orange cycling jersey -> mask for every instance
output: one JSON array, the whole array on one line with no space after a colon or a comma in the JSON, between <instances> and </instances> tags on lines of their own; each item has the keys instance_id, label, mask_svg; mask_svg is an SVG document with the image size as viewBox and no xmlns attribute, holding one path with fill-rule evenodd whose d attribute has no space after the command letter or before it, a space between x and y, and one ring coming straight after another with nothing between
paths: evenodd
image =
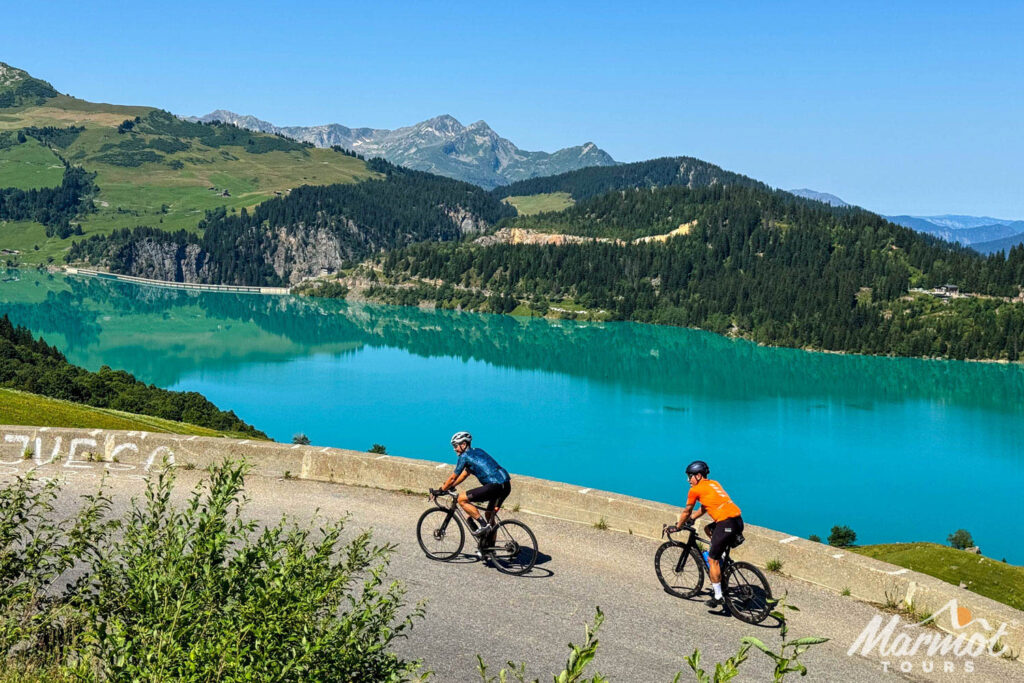
<instances>
[{"instance_id":1,"label":"orange cycling jersey","mask_svg":"<svg viewBox=\"0 0 1024 683\"><path fill-rule=\"evenodd\" d=\"M707 479L703 479L691 487L688 494L687 505L691 506L698 501L708 512L715 522L734 517L740 516L741 511L717 481Z\"/></svg>"}]
</instances>

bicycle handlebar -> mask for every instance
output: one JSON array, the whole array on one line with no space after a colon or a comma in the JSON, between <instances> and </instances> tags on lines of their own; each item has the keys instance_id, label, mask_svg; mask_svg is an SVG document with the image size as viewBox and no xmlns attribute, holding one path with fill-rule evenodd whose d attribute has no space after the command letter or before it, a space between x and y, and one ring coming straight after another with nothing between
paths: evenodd
<instances>
[{"instance_id":1,"label":"bicycle handlebar","mask_svg":"<svg viewBox=\"0 0 1024 683\"><path fill-rule=\"evenodd\" d=\"M696 529L692 522L689 522L681 527L672 526L663 524L662 533L662 537L667 536L671 539L672 534L682 531L688 531L691 533L696 533Z\"/></svg>"}]
</instances>

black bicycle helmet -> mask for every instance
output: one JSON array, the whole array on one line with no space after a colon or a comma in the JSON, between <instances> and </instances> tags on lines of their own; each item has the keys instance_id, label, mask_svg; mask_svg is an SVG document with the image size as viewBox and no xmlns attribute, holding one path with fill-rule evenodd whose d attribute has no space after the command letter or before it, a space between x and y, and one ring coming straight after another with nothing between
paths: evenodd
<instances>
[{"instance_id":1,"label":"black bicycle helmet","mask_svg":"<svg viewBox=\"0 0 1024 683\"><path fill-rule=\"evenodd\" d=\"M702 474L705 478L709 475L710 470L706 462L700 460L696 460L686 467L686 475Z\"/></svg>"}]
</instances>

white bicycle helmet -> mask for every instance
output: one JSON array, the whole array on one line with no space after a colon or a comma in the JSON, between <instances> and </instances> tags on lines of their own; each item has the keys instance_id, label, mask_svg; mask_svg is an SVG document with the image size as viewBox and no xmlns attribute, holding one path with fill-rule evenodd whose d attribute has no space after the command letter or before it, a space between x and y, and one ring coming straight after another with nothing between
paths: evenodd
<instances>
[{"instance_id":1,"label":"white bicycle helmet","mask_svg":"<svg viewBox=\"0 0 1024 683\"><path fill-rule=\"evenodd\" d=\"M472 439L472 435L468 432L464 431L461 431L454 434L451 439L451 445L455 446L461 443L471 443Z\"/></svg>"}]
</instances>

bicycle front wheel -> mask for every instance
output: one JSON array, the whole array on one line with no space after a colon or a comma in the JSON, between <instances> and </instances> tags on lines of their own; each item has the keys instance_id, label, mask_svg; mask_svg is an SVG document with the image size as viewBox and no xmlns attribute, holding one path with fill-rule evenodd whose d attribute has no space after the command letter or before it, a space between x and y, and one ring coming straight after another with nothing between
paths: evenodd
<instances>
[{"instance_id":1,"label":"bicycle front wheel","mask_svg":"<svg viewBox=\"0 0 1024 683\"><path fill-rule=\"evenodd\" d=\"M675 542L669 541L662 544L657 550L654 562L657 576L665 590L672 595L682 598L689 598L699 593L703 586L705 573L703 559L696 547L690 548L690 553L685 553L687 546Z\"/></svg>"},{"instance_id":2,"label":"bicycle front wheel","mask_svg":"<svg viewBox=\"0 0 1024 683\"><path fill-rule=\"evenodd\" d=\"M417 537L419 544L427 556L432 559L442 561L447 561L452 559L460 553L465 543L465 531L458 519L447 510L435 507L427 510L421 516L417 525Z\"/></svg>"},{"instance_id":3,"label":"bicycle front wheel","mask_svg":"<svg viewBox=\"0 0 1024 683\"><path fill-rule=\"evenodd\" d=\"M723 573L722 585L724 601L730 612L739 619L750 624L758 624L768 617L772 609L772 594L767 579L760 569L746 562L734 562Z\"/></svg>"},{"instance_id":4,"label":"bicycle front wheel","mask_svg":"<svg viewBox=\"0 0 1024 683\"><path fill-rule=\"evenodd\" d=\"M492 536L486 550L497 569L504 573L515 575L524 574L532 569L538 557L537 541L532 531L523 523L517 520L507 520L499 523Z\"/></svg>"}]
</instances>

